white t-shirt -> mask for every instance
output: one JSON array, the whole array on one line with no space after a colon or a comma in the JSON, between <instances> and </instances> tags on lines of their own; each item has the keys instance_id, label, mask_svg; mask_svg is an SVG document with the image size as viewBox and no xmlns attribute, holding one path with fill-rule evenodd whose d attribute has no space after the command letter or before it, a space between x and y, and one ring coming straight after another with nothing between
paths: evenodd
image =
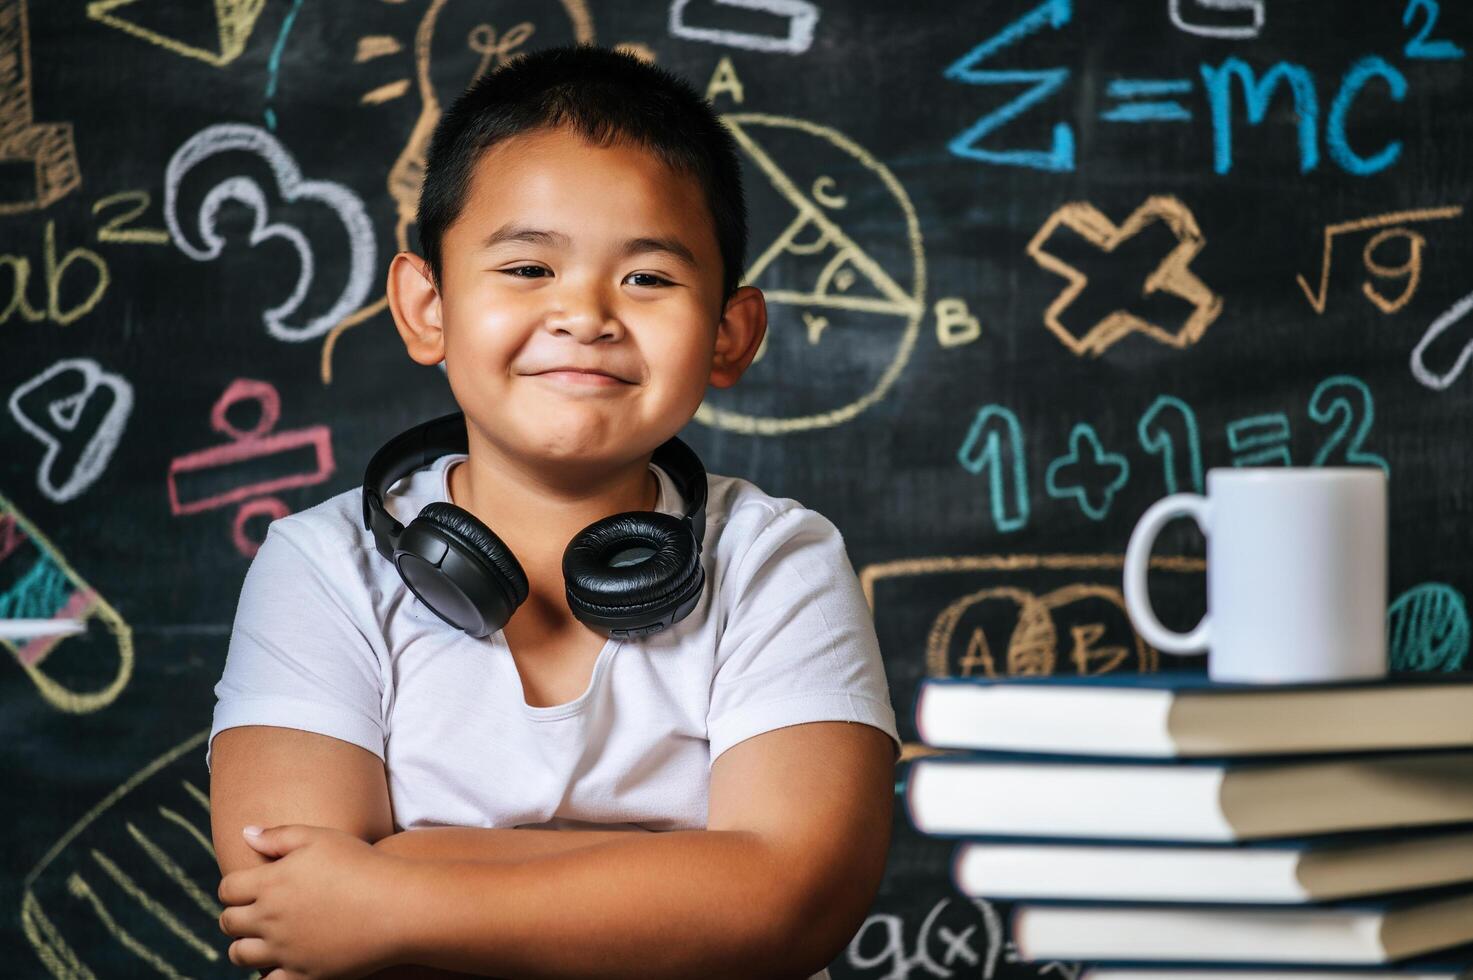
<instances>
[{"instance_id":1,"label":"white t-shirt","mask_svg":"<svg viewBox=\"0 0 1473 980\"><path fill-rule=\"evenodd\" d=\"M324 734L362 746L386 763L395 830L439 826L676 830L706 828L710 763L729 747L755 735L802 722L841 720L876 726L901 745L873 621L837 527L792 498L774 498L744 479L708 474L703 594L689 616L659 634L604 644L583 695L561 705L530 707L501 631L477 640L440 620L409 590L362 526L361 487L345 491L311 508L273 521L244 579L209 737L242 724L282 726ZM449 500L448 467L467 456L448 454L400 479L385 495L385 507L405 525L429 502ZM684 506L669 476L652 464L660 486L656 509L679 518Z\"/></svg>"}]
</instances>

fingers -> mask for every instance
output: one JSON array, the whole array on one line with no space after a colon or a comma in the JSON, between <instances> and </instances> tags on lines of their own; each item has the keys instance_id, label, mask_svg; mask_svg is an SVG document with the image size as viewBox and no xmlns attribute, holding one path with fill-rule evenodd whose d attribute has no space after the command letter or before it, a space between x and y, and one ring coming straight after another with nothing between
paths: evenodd
<instances>
[{"instance_id":1,"label":"fingers","mask_svg":"<svg viewBox=\"0 0 1473 980\"><path fill-rule=\"evenodd\" d=\"M229 961L237 966L253 968L271 968L275 966L266 940L254 937L249 937L236 940L229 945L228 954Z\"/></svg>"},{"instance_id":2,"label":"fingers","mask_svg":"<svg viewBox=\"0 0 1473 980\"><path fill-rule=\"evenodd\" d=\"M258 884L255 873L268 866L263 865L256 868L239 869L223 876L217 888L217 898L223 905L244 905L254 901Z\"/></svg>"},{"instance_id":3,"label":"fingers","mask_svg":"<svg viewBox=\"0 0 1473 980\"><path fill-rule=\"evenodd\" d=\"M248 906L231 906L224 909L218 919L219 928L224 934L239 938L255 935L250 923L251 914Z\"/></svg>"}]
</instances>

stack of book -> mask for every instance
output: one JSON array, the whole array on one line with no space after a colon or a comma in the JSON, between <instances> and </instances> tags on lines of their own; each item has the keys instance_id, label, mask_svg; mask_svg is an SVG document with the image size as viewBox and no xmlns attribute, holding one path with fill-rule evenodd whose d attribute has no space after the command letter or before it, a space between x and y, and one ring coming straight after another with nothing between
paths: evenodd
<instances>
[{"instance_id":1,"label":"stack of book","mask_svg":"<svg viewBox=\"0 0 1473 980\"><path fill-rule=\"evenodd\" d=\"M914 760L903 791L909 821L920 833L958 839L950 874L962 894L1012 904L1011 933L1021 960L1088 963L1088 980L1388 977L1473 978L1473 673L1394 674L1384 680L1270 687L1212 682L1204 674L1174 674L926 679L918 689L913 714L922 743L951 751Z\"/></svg>"}]
</instances>

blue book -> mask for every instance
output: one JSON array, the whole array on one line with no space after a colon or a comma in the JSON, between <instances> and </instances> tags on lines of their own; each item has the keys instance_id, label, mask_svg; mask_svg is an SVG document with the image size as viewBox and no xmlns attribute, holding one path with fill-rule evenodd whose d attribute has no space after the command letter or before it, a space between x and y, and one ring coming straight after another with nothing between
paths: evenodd
<instances>
[{"instance_id":1,"label":"blue book","mask_svg":"<svg viewBox=\"0 0 1473 980\"><path fill-rule=\"evenodd\" d=\"M1473 824L1404 830L1345 833L1250 842L1099 841L1034 838L979 838L958 843L951 865L951 879L958 891L971 897L1002 901L1045 899L1087 899L1150 902L1274 903L1301 904L1466 883L1473 888Z\"/></svg>"},{"instance_id":2,"label":"blue book","mask_svg":"<svg viewBox=\"0 0 1473 980\"><path fill-rule=\"evenodd\" d=\"M911 825L920 833L938 836L986 836L1199 841L1240 841L1473 821L1473 750L1430 750L1407 752L1235 759L1147 759L977 751L917 758L911 763L902 793Z\"/></svg>"},{"instance_id":3,"label":"blue book","mask_svg":"<svg viewBox=\"0 0 1473 980\"><path fill-rule=\"evenodd\" d=\"M1106 963L1153 961L1208 964L1383 965L1473 942L1473 886L1460 885L1298 908L1189 903L1151 904L1084 901L1033 901L1012 906L1010 930L1020 958L1025 961L1055 960Z\"/></svg>"},{"instance_id":4,"label":"blue book","mask_svg":"<svg viewBox=\"0 0 1473 980\"><path fill-rule=\"evenodd\" d=\"M1264 685L1218 683L1199 672L1176 671L1141 674L1119 672L1087 676L927 678L918 685L912 713L921 742L935 747L1165 758L1419 749L1435 747L1473 748L1473 672L1417 672L1393 674L1383 679L1318 684Z\"/></svg>"}]
</instances>

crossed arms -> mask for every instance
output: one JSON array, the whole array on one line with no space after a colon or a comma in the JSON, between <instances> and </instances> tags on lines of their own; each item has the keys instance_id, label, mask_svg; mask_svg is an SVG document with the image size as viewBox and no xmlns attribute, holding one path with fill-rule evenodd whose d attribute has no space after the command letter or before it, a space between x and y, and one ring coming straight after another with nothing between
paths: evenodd
<instances>
[{"instance_id":1,"label":"crossed arms","mask_svg":"<svg viewBox=\"0 0 1473 980\"><path fill-rule=\"evenodd\" d=\"M296 823L341 829L408 863L404 894L384 897L387 923L390 903L406 965L373 973L374 980L403 980L471 975L567 977L807 977L829 963L858 928L880 885L890 836L895 754L890 737L867 724L815 722L778 729L744 740L723 753L710 769L708 829L657 833L436 828L394 833L383 763L364 748L325 736L284 728L249 726L222 731L214 740L211 788L212 828L222 875L267 862L241 838L242 826Z\"/></svg>"}]
</instances>

